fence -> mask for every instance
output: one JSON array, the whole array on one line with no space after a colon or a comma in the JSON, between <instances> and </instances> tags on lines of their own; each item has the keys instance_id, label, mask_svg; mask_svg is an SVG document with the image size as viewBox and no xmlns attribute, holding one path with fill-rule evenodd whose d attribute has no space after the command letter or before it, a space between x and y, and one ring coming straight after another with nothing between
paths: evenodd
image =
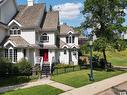
<instances>
[{"instance_id":1,"label":"fence","mask_svg":"<svg viewBox=\"0 0 127 95\"><path fill-rule=\"evenodd\" d=\"M54 70L53 75L56 75L70 72L77 71L78 71L83 69L85 69L80 66L64 66L66 67L62 66L64 67L54 67Z\"/></svg>"}]
</instances>

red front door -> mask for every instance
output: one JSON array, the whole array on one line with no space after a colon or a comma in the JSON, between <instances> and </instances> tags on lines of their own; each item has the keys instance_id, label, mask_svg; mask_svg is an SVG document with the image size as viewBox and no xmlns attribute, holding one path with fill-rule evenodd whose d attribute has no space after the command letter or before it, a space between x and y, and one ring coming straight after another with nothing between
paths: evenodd
<instances>
[{"instance_id":1,"label":"red front door","mask_svg":"<svg viewBox=\"0 0 127 95\"><path fill-rule=\"evenodd\" d=\"M48 49L39 49L39 51L40 55L39 53L40 57L43 57L43 62L48 62Z\"/></svg>"},{"instance_id":2,"label":"red front door","mask_svg":"<svg viewBox=\"0 0 127 95\"><path fill-rule=\"evenodd\" d=\"M48 50L46 49L44 49L43 61L46 62L48 61Z\"/></svg>"}]
</instances>

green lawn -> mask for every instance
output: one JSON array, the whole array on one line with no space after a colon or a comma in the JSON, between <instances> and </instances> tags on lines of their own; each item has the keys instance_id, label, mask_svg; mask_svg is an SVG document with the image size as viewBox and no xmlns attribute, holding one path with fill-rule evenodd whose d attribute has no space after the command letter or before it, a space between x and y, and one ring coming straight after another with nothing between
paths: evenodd
<instances>
[{"instance_id":1,"label":"green lawn","mask_svg":"<svg viewBox=\"0 0 127 95\"><path fill-rule=\"evenodd\" d=\"M31 77L23 76L13 76L15 77L2 78L0 78L0 87L4 86L8 86L13 85L24 83L37 80L38 78L38 76L29 76Z\"/></svg>"},{"instance_id":2,"label":"green lawn","mask_svg":"<svg viewBox=\"0 0 127 95\"><path fill-rule=\"evenodd\" d=\"M39 85L41 86L30 87L32 88L21 89L13 91L8 92L1 94L0 95L57 95L63 92L63 91L53 87L46 85Z\"/></svg>"},{"instance_id":3,"label":"green lawn","mask_svg":"<svg viewBox=\"0 0 127 95\"><path fill-rule=\"evenodd\" d=\"M111 50L113 51L106 51L107 59L109 61L113 64L111 65L118 66L127 66L127 49L124 51L119 51L121 52L114 50L116 51ZM94 54L99 56L100 58L103 57L103 56L101 52L94 52Z\"/></svg>"},{"instance_id":4,"label":"green lawn","mask_svg":"<svg viewBox=\"0 0 127 95\"><path fill-rule=\"evenodd\" d=\"M127 66L127 57L113 57L108 60L114 65L112 66Z\"/></svg>"},{"instance_id":5,"label":"green lawn","mask_svg":"<svg viewBox=\"0 0 127 95\"><path fill-rule=\"evenodd\" d=\"M92 83L94 83L90 81L89 80L88 76L89 70L80 70L82 71L77 71L63 74L59 75L52 76L52 80L65 84L75 87L79 87ZM108 72L104 71L94 71L94 77L95 81L93 82L99 81L110 77L118 75L125 72L126 71L112 71Z\"/></svg>"}]
</instances>

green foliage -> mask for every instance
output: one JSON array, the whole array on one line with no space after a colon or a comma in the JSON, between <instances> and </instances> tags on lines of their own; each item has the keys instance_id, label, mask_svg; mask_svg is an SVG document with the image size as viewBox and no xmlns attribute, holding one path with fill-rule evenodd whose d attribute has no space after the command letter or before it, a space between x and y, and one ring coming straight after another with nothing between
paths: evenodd
<instances>
[{"instance_id":1,"label":"green foliage","mask_svg":"<svg viewBox=\"0 0 127 95\"><path fill-rule=\"evenodd\" d=\"M80 33L81 34L83 30L82 26L78 26L80 27L74 27L74 30Z\"/></svg>"},{"instance_id":2,"label":"green foliage","mask_svg":"<svg viewBox=\"0 0 127 95\"><path fill-rule=\"evenodd\" d=\"M127 27L122 25L125 21L125 17L124 19L125 14L123 10L127 5L127 0L85 0L84 2L84 6L83 15L84 15L86 19L82 26L86 29L91 28L94 30L92 32L98 37L103 37L107 39L107 41L111 42L113 40L117 38L115 37L117 37L119 33L124 32L127 30Z\"/></svg>"},{"instance_id":3,"label":"green foliage","mask_svg":"<svg viewBox=\"0 0 127 95\"><path fill-rule=\"evenodd\" d=\"M15 85L28 82L34 81L38 79L38 77L36 76L29 76L31 77L23 76L9 76L5 78L0 78L0 87L7 86Z\"/></svg>"},{"instance_id":4,"label":"green foliage","mask_svg":"<svg viewBox=\"0 0 127 95\"><path fill-rule=\"evenodd\" d=\"M114 44L114 48L118 50L118 51L122 51L126 49L126 42L124 40L120 39L119 39L117 40L116 40Z\"/></svg>"},{"instance_id":5,"label":"green foliage","mask_svg":"<svg viewBox=\"0 0 127 95\"><path fill-rule=\"evenodd\" d=\"M7 58L1 57L0 58L0 76L4 76L8 75L12 73L12 65L13 65Z\"/></svg>"},{"instance_id":6,"label":"green foliage","mask_svg":"<svg viewBox=\"0 0 127 95\"><path fill-rule=\"evenodd\" d=\"M18 68L18 70L20 75L31 75L32 73L32 64L25 59L24 58L22 59L16 64Z\"/></svg>"},{"instance_id":7,"label":"green foliage","mask_svg":"<svg viewBox=\"0 0 127 95\"><path fill-rule=\"evenodd\" d=\"M39 64L38 64L34 65L34 67L32 69L32 73L33 75L37 75L39 79L41 78L41 74L42 74L41 68Z\"/></svg>"},{"instance_id":8,"label":"green foliage","mask_svg":"<svg viewBox=\"0 0 127 95\"><path fill-rule=\"evenodd\" d=\"M107 40L104 38L97 38L99 39L95 40L93 44L95 52L96 51L101 51L102 52L105 48L106 50L107 44Z\"/></svg>"},{"instance_id":9,"label":"green foliage","mask_svg":"<svg viewBox=\"0 0 127 95\"><path fill-rule=\"evenodd\" d=\"M89 52L89 48L88 43L81 45L80 48L81 55L88 54Z\"/></svg>"},{"instance_id":10,"label":"green foliage","mask_svg":"<svg viewBox=\"0 0 127 95\"><path fill-rule=\"evenodd\" d=\"M75 65L67 64L58 64L54 67L59 68L66 68L73 67Z\"/></svg>"}]
</instances>

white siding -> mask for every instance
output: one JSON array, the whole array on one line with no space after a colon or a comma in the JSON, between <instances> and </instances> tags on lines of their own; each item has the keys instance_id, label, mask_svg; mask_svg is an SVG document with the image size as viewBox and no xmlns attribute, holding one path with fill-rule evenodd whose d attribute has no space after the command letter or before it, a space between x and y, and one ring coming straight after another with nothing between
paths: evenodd
<instances>
[{"instance_id":1,"label":"white siding","mask_svg":"<svg viewBox=\"0 0 127 95\"><path fill-rule=\"evenodd\" d=\"M34 57L35 49L29 49L29 60L33 65L34 63Z\"/></svg>"},{"instance_id":2,"label":"white siding","mask_svg":"<svg viewBox=\"0 0 127 95\"><path fill-rule=\"evenodd\" d=\"M23 53L23 49L18 49L17 52L17 61L19 61L24 57Z\"/></svg>"},{"instance_id":3,"label":"white siding","mask_svg":"<svg viewBox=\"0 0 127 95\"><path fill-rule=\"evenodd\" d=\"M52 64L52 58L54 57L55 59L55 50L50 50L49 49L48 54L49 63Z\"/></svg>"},{"instance_id":4,"label":"white siding","mask_svg":"<svg viewBox=\"0 0 127 95\"><path fill-rule=\"evenodd\" d=\"M16 13L17 12L16 7L14 3L14 0L7 0L7 2L1 6L1 20L2 22L7 24L13 17Z\"/></svg>"},{"instance_id":5,"label":"white siding","mask_svg":"<svg viewBox=\"0 0 127 95\"><path fill-rule=\"evenodd\" d=\"M21 37L23 37L27 42L31 44L35 44L35 31L33 30L23 30L21 33Z\"/></svg>"},{"instance_id":6,"label":"white siding","mask_svg":"<svg viewBox=\"0 0 127 95\"><path fill-rule=\"evenodd\" d=\"M60 63L65 64L69 64L69 54L68 49L65 55L64 52L64 50L61 50L60 53Z\"/></svg>"},{"instance_id":7,"label":"white siding","mask_svg":"<svg viewBox=\"0 0 127 95\"><path fill-rule=\"evenodd\" d=\"M49 35L49 41L47 42L42 43L45 45L55 45L55 41L56 37L55 38L55 33L54 32L52 33L46 33L48 37ZM39 37L38 41L40 42L40 38L41 34L44 34L42 33L40 34L38 34L40 35L35 37Z\"/></svg>"},{"instance_id":8,"label":"white siding","mask_svg":"<svg viewBox=\"0 0 127 95\"><path fill-rule=\"evenodd\" d=\"M71 52L72 60L74 63L74 65L78 65L78 51L76 51L76 55L75 56L73 51Z\"/></svg>"},{"instance_id":9,"label":"white siding","mask_svg":"<svg viewBox=\"0 0 127 95\"><path fill-rule=\"evenodd\" d=\"M78 38L79 37L75 36L75 43L73 44L78 45Z\"/></svg>"}]
</instances>

